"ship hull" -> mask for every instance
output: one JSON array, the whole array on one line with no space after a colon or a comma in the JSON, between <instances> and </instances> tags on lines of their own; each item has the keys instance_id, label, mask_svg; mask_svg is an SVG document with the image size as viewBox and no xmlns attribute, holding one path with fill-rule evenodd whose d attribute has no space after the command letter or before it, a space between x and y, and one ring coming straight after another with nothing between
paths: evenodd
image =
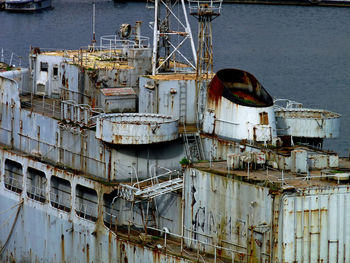
<instances>
[{"instance_id":1,"label":"ship hull","mask_svg":"<svg viewBox=\"0 0 350 263\"><path fill-rule=\"evenodd\" d=\"M0 196L0 218L2 223L0 227L0 262L136 262L188 262L185 258L177 257L167 254L161 250L145 246L140 240L133 242L127 235L120 232L116 233L105 225L102 214L94 221L77 213L77 208L73 200L70 211L52 206L52 200L49 201L50 191L46 193L42 200L36 200L29 193L31 188L27 185L28 179L24 174L21 192L13 184L9 185L5 175L6 160L11 160L21 164L25 171L28 166L40 169L45 173L52 173L61 178L70 179L71 185L89 185L95 188L102 188L101 184L70 174L65 171L6 150L0 150L1 165ZM76 199L73 189L71 199ZM101 204L98 210L102 210Z\"/></svg>"},{"instance_id":2,"label":"ship hull","mask_svg":"<svg viewBox=\"0 0 350 263\"><path fill-rule=\"evenodd\" d=\"M5 10L9 11L18 12L28 12L51 8L51 0L41 0L37 1L34 0L30 1L5 1Z\"/></svg>"}]
</instances>

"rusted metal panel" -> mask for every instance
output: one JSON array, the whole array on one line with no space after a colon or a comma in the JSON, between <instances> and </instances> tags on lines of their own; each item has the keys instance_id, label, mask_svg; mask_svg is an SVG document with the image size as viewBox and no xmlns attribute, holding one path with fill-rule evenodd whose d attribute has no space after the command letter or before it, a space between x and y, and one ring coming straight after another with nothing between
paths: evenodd
<instances>
[{"instance_id":1,"label":"rusted metal panel","mask_svg":"<svg viewBox=\"0 0 350 263\"><path fill-rule=\"evenodd\" d=\"M205 153L205 157L206 155L208 159L215 160L223 160L227 159L227 155L236 153L240 153L240 148L239 143L231 141L230 142L220 139L215 136L202 135L202 138L201 138L203 146Z\"/></svg>"},{"instance_id":2,"label":"rusted metal panel","mask_svg":"<svg viewBox=\"0 0 350 263\"><path fill-rule=\"evenodd\" d=\"M137 106L137 97L135 91L131 88L108 88L106 89L102 89L101 91L103 95L101 97L101 106L105 111L106 112L136 112Z\"/></svg>"},{"instance_id":3,"label":"rusted metal panel","mask_svg":"<svg viewBox=\"0 0 350 263\"><path fill-rule=\"evenodd\" d=\"M116 96L135 95L135 93L133 89L131 88L106 88L101 90L101 92L106 96Z\"/></svg>"},{"instance_id":4,"label":"rusted metal panel","mask_svg":"<svg viewBox=\"0 0 350 263\"><path fill-rule=\"evenodd\" d=\"M104 115L100 115L97 119L96 139L97 138L107 142L117 144L149 144L173 140L178 137L178 121L168 116L153 114L106 114Z\"/></svg>"},{"instance_id":5,"label":"rusted metal panel","mask_svg":"<svg viewBox=\"0 0 350 263\"><path fill-rule=\"evenodd\" d=\"M6 77L2 76L0 76L0 91L1 89L0 97L3 109L3 113L4 112L9 109L4 108L6 107L5 106L19 107L20 105L19 94L20 90L17 82L16 81Z\"/></svg>"},{"instance_id":6,"label":"rusted metal panel","mask_svg":"<svg viewBox=\"0 0 350 263\"><path fill-rule=\"evenodd\" d=\"M139 112L142 113L157 113L171 116L183 122L183 118L187 124L196 123L196 105L195 101L196 99L195 82L194 78L174 79L170 74L168 80L163 74L160 79L154 79L150 77L140 77Z\"/></svg>"},{"instance_id":7,"label":"rusted metal panel","mask_svg":"<svg viewBox=\"0 0 350 263\"><path fill-rule=\"evenodd\" d=\"M279 248L281 255L281 261L286 262L349 262L350 258L348 251L350 232L350 224L348 219L350 215L350 193L348 187L344 186L342 187L336 187L329 189L313 189L302 191L302 194L284 195L282 199L282 207L280 211L280 219L279 224L282 226L279 238Z\"/></svg>"},{"instance_id":8,"label":"rusted metal panel","mask_svg":"<svg viewBox=\"0 0 350 263\"><path fill-rule=\"evenodd\" d=\"M215 111L215 127L214 134L223 137L233 139L243 139L255 141L271 141L276 135L274 116L273 108L253 108L245 106L234 104L228 100L224 98L222 98ZM267 112L271 121L270 125L264 125L260 124L260 119L258 114L262 112Z\"/></svg>"},{"instance_id":9,"label":"rusted metal panel","mask_svg":"<svg viewBox=\"0 0 350 263\"><path fill-rule=\"evenodd\" d=\"M199 170L193 168L188 170L185 176L185 224L184 224L186 236L204 242L210 243L212 246L201 245L200 249L213 252L213 246L220 244L227 248L235 251L235 259L250 262L349 262L350 256L347 252L350 235L350 223L347 219L350 215L350 191L347 185L337 186L301 188L294 192L279 192L271 188L234 180L226 176L222 176ZM225 250L221 255L230 258L230 250ZM196 248L196 242L189 242L188 245ZM244 255L244 259L238 257Z\"/></svg>"},{"instance_id":10,"label":"rusted metal panel","mask_svg":"<svg viewBox=\"0 0 350 263\"><path fill-rule=\"evenodd\" d=\"M214 245L220 245L228 249L220 252L221 256L231 259L233 254L235 260L245 262L251 258L247 256L251 253L255 254L256 259L263 259L261 262L269 261L269 254L272 211L272 200L268 188L237 181L224 176L219 176L194 169L189 169L185 176L185 187L184 191L185 201L185 220L184 225L185 231L185 235L194 239ZM205 250L212 253L214 252L214 247L210 246L204 246ZM196 242L189 242L188 245L196 248Z\"/></svg>"},{"instance_id":11,"label":"rusted metal panel","mask_svg":"<svg viewBox=\"0 0 350 263\"><path fill-rule=\"evenodd\" d=\"M129 169L127 173L125 170L120 170L118 164L121 162L129 166L133 163L138 164L134 166L140 167L137 172L144 177L150 174L146 169L140 168L156 162L160 165L175 169L179 167L179 161L184 156L183 145L176 143L171 143L168 148L161 147L157 147L157 151L151 150L144 148L138 150L138 156L135 156L135 149L131 148L118 150L111 148L100 140L95 138L95 131L60 122L57 120L32 111L26 108L20 108L19 93L18 87L14 81L1 78L4 84L1 84L3 100L1 111L0 136L2 143L31 155L81 172L88 175L109 180L115 180L118 178L130 179ZM177 138L177 125L174 121L172 131L165 129L162 134L167 138ZM170 153L171 158L162 160L162 155ZM150 124L149 131L152 127L159 131L163 130L151 125ZM133 172L131 176L136 176Z\"/></svg>"},{"instance_id":12,"label":"rusted metal panel","mask_svg":"<svg viewBox=\"0 0 350 263\"><path fill-rule=\"evenodd\" d=\"M307 151L303 150L293 150L291 154L292 162L291 171L294 173L307 173L308 169L307 156Z\"/></svg>"}]
</instances>

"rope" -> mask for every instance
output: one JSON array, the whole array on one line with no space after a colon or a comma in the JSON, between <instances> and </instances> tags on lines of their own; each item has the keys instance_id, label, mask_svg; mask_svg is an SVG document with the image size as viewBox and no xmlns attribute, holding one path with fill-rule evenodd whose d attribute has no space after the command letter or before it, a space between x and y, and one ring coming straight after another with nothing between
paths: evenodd
<instances>
[{"instance_id":1,"label":"rope","mask_svg":"<svg viewBox=\"0 0 350 263\"><path fill-rule=\"evenodd\" d=\"M23 205L24 200L23 199L16 205L19 205L17 211L14 221L11 228L8 236L3 246L0 251L0 256L2 255L8 242L9 241L12 234L18 218L20 210Z\"/></svg>"},{"instance_id":2,"label":"rope","mask_svg":"<svg viewBox=\"0 0 350 263\"><path fill-rule=\"evenodd\" d=\"M0 215L1 215L16 207L17 206L22 204L23 202L23 200L13 206L1 212L0 211Z\"/></svg>"},{"instance_id":3,"label":"rope","mask_svg":"<svg viewBox=\"0 0 350 263\"><path fill-rule=\"evenodd\" d=\"M4 222L0 225L0 229L2 229L2 227L6 225L10 220L12 217L16 212L16 210L12 212Z\"/></svg>"}]
</instances>

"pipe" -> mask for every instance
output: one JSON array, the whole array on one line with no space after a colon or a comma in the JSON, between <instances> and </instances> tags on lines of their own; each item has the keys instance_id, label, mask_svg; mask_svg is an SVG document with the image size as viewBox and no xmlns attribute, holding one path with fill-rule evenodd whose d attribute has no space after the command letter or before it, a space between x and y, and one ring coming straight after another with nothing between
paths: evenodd
<instances>
[{"instance_id":1,"label":"pipe","mask_svg":"<svg viewBox=\"0 0 350 263\"><path fill-rule=\"evenodd\" d=\"M136 29L136 36L135 41L136 39L136 43L140 49L141 45L141 23L143 22L139 21L136 21L135 27Z\"/></svg>"}]
</instances>

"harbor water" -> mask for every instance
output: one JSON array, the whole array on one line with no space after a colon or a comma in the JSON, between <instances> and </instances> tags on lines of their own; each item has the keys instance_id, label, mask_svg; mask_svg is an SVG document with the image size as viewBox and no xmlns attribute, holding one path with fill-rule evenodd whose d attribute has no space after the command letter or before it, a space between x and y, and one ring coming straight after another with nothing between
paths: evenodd
<instances>
[{"instance_id":1,"label":"harbor water","mask_svg":"<svg viewBox=\"0 0 350 263\"><path fill-rule=\"evenodd\" d=\"M350 146L350 15L349 8L286 6L246 5L224 4L222 14L213 23L214 47L214 69L229 68L239 68L250 72L256 76L273 97L286 98L303 103L305 107L322 108L342 114L340 138L327 141L324 148L337 151L342 156L347 156ZM63 1L53 0L53 10L47 10L36 13L16 13L0 12L0 47L15 53L23 58L23 64L27 63L27 59L30 46L58 49L75 49L81 46L87 46L92 40L92 1ZM151 38L152 32L148 23L153 18L153 9L147 9L144 2L128 2L96 1L96 38L108 34L114 34L122 23L134 24L138 20L143 21L142 34ZM190 19L195 37L197 31L195 18Z\"/></svg>"}]
</instances>

